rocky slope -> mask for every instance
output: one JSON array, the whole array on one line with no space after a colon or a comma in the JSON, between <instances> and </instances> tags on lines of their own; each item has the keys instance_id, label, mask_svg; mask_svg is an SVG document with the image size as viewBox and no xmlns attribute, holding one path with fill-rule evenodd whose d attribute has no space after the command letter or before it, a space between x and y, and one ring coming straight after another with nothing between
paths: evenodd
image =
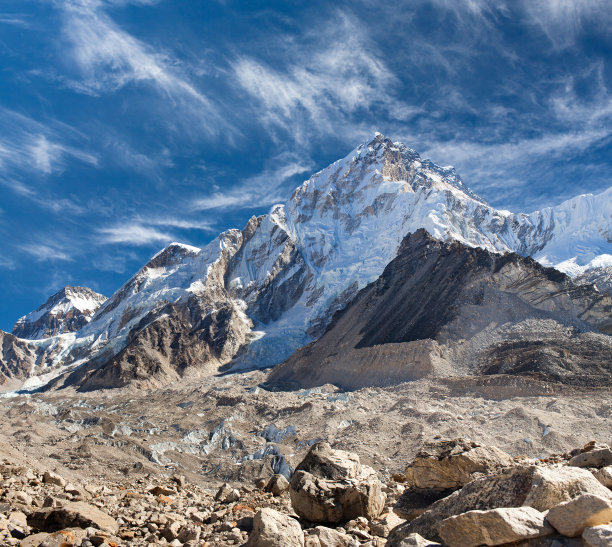
<instances>
[{"instance_id":1,"label":"rocky slope","mask_svg":"<svg viewBox=\"0 0 612 547\"><path fill-rule=\"evenodd\" d=\"M174 243L157 255L100 308L91 321L75 333L66 333L35 342L38 366L29 371L31 385L49 380L64 370L88 364L68 381L86 389L121 386L133 381L144 386L159 385L186 375L206 374L223 367L238 369L268 366L283 361L297 349L322 334L332 316L363 287L377 278L396 254L404 235L425 227L436 239L452 240L498 252L514 251L578 274L594 264L605 267L610 246L612 189L598 196L581 196L560 205L527 215L495 210L467 189L452 168L437 167L401 143L395 143L379 135L315 175L298 188L284 205L274 206L268 215L251 219L245 229L225 232L203 249Z\"/></svg>"},{"instance_id":2,"label":"rocky slope","mask_svg":"<svg viewBox=\"0 0 612 547\"><path fill-rule=\"evenodd\" d=\"M397 257L388 265L377 281L364 288L334 319L325 334L273 369L269 379L271 383L305 388L330 383L350 390L369 385L388 385L432 375L437 376L508 374L526 374L557 381L601 385L611 382L612 337L602 333L612 333L612 299L592 286L575 286L566 275L515 254L500 255L454 242L445 243L435 239L422 229L404 239Z\"/></svg>"},{"instance_id":3,"label":"rocky slope","mask_svg":"<svg viewBox=\"0 0 612 547\"><path fill-rule=\"evenodd\" d=\"M58 335L63 333L76 332L89 322L98 308L106 301L106 297L85 287L76 287L66 286L48 299L47 302L34 311L20 318L13 327L13 335L23 339L40 339Z\"/></svg>"}]
</instances>

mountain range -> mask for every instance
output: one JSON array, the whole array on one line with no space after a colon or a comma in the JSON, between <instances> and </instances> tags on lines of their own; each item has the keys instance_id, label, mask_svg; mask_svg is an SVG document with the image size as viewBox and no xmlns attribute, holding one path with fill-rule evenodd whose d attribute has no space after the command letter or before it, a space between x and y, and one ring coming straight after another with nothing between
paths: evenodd
<instances>
[{"instance_id":1,"label":"mountain range","mask_svg":"<svg viewBox=\"0 0 612 547\"><path fill-rule=\"evenodd\" d=\"M301 184L284 204L274 206L267 215L251 218L243 230L225 231L202 249L174 242L156 255L108 300L87 289L66 287L39 309L16 322L13 334L1 333L0 369L5 389L71 385L84 390L132 385L149 388L187 377L271 366L287 360L300 348L338 328L340 319L329 326L335 313L362 303L369 283L380 284L391 264L406 263L410 275L425 275L431 255L422 248L435 249L451 278L440 276L437 282L455 295L432 299L438 289L424 278L410 280L406 272L391 283L409 284L400 290L401 299L374 300L375 305L398 306L405 315L415 308L462 307L450 314L440 312L428 331L399 334L384 326L391 339L378 339L371 320L365 334L350 336L364 348L429 339L428 344L470 346L479 328L486 330L483 317L492 318L510 293L522 302L505 331L530 320L553 321L562 329L574 329L551 344L556 345L572 336L600 336L605 348L610 314L609 303L597 288L609 288L612 266L612 187L599 195L580 195L557 206L526 214L494 209L465 186L453 168L440 167L420 157L415 151L379 134ZM441 361L458 363L476 355L495 361L513 335L503 331L502 312L491 343L460 358L441 351ZM451 255L460 263L478 264L464 271L449 263ZM454 327L471 317L479 327L460 329ZM579 290L562 271L588 286ZM566 351L581 353L583 339ZM470 315L464 305L482 307ZM509 258L498 258L504 253L515 253ZM404 370L395 380L407 378ZM543 322L533 332L542 332Z\"/></svg>"}]
</instances>

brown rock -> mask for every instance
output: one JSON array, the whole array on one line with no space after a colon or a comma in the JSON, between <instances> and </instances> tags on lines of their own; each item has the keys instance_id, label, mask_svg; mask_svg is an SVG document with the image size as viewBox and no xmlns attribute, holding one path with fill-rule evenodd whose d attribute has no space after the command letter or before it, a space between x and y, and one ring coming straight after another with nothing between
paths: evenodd
<instances>
[{"instance_id":1,"label":"brown rock","mask_svg":"<svg viewBox=\"0 0 612 547\"><path fill-rule=\"evenodd\" d=\"M570 466L581 467L590 467L601 468L612 464L612 450L608 447L600 447L589 451L581 453L570 459L569 464Z\"/></svg>"},{"instance_id":2,"label":"brown rock","mask_svg":"<svg viewBox=\"0 0 612 547\"><path fill-rule=\"evenodd\" d=\"M471 481L475 473L489 474L502 468L514 465L514 461L509 455L494 447L485 446L463 439L456 439L448 441L440 441L428 444L417 454L413 462L405 471L406 482L420 489L453 489L461 487Z\"/></svg>"},{"instance_id":3,"label":"brown rock","mask_svg":"<svg viewBox=\"0 0 612 547\"><path fill-rule=\"evenodd\" d=\"M92 527L115 534L118 530L118 524L113 518L96 507L83 502L73 502L57 508L46 508L35 511L28 518L28 524L34 528L43 531L52 532L70 527L83 528Z\"/></svg>"},{"instance_id":4,"label":"brown rock","mask_svg":"<svg viewBox=\"0 0 612 547\"><path fill-rule=\"evenodd\" d=\"M553 527L562 534L569 537L575 537L580 536L585 528L609 523L612 519L612 504L609 498L603 498L599 496L591 494L584 494L554 507L549 511L546 518Z\"/></svg>"},{"instance_id":5,"label":"brown rock","mask_svg":"<svg viewBox=\"0 0 612 547\"><path fill-rule=\"evenodd\" d=\"M284 492L289 490L290 484L284 476L280 474L274 474L270 479L265 488L265 491L270 492L275 496L280 496Z\"/></svg>"},{"instance_id":6,"label":"brown rock","mask_svg":"<svg viewBox=\"0 0 612 547\"><path fill-rule=\"evenodd\" d=\"M393 512L402 518L409 521L414 519L423 513L435 502L451 494L453 490L424 490L412 487L405 490L399 498L393 507Z\"/></svg>"},{"instance_id":7,"label":"brown rock","mask_svg":"<svg viewBox=\"0 0 612 547\"><path fill-rule=\"evenodd\" d=\"M612 493L604 487L586 470L573 467L552 468L537 466L528 466L504 470L498 474L476 479L459 490L431 505L430 509L412 521L398 527L390 532L388 547L396 547L404 537L411 533L418 533L430 539L439 540L438 527L443 520L452 516L475 510L484 511L497 508L529 506L543 512L565 501L586 493L591 493L607 499L612 498Z\"/></svg>"},{"instance_id":8,"label":"brown rock","mask_svg":"<svg viewBox=\"0 0 612 547\"><path fill-rule=\"evenodd\" d=\"M553 528L546 524L544 514L530 507L520 507L516 508L503 508L484 511L470 511L444 520L440 525L439 534L445 543L454 547L475 547L481 545L495 546L548 535L553 533Z\"/></svg>"}]
</instances>

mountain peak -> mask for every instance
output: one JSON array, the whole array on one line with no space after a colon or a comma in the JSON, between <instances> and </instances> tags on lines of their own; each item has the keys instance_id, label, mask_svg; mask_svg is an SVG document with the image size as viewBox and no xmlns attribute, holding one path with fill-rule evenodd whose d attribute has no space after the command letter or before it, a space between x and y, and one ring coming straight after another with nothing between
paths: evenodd
<instances>
[{"instance_id":1,"label":"mountain peak","mask_svg":"<svg viewBox=\"0 0 612 547\"><path fill-rule=\"evenodd\" d=\"M67 285L54 294L40 307L19 319L15 324L13 330L13 335L26 339L40 339L70 332L75 332L90 321L96 310L106 301L106 297L86 287Z\"/></svg>"}]
</instances>

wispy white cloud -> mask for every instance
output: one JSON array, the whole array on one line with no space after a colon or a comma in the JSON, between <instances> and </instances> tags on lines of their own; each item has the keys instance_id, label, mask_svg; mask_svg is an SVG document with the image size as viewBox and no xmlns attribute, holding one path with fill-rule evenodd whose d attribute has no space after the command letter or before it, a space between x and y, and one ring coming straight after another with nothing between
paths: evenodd
<instances>
[{"instance_id":1,"label":"wispy white cloud","mask_svg":"<svg viewBox=\"0 0 612 547\"><path fill-rule=\"evenodd\" d=\"M0 269L3 269L12 270L16 269L17 265L16 261L12 258L7 256L0 255Z\"/></svg>"},{"instance_id":2,"label":"wispy white cloud","mask_svg":"<svg viewBox=\"0 0 612 547\"><path fill-rule=\"evenodd\" d=\"M300 42L279 40L281 57L285 57L284 66L274 68L265 62L250 56L239 57L232 64L233 73L239 85L261 105L255 112L260 120L271 128L282 127L299 141L306 139L309 130L329 133L338 129L335 122L359 111L377 105L388 106L402 102L393 97L392 91L397 83L396 78L376 54L376 47L368 38L365 30L359 22L342 11L338 11L332 21L320 29L302 37ZM404 115L410 114L411 109L404 109Z\"/></svg>"},{"instance_id":3,"label":"wispy white cloud","mask_svg":"<svg viewBox=\"0 0 612 547\"><path fill-rule=\"evenodd\" d=\"M64 34L71 45L70 56L80 71L81 79L69 83L75 91L95 95L112 93L131 83L140 82L153 84L170 102L171 108L182 113L193 124L197 121L210 135L216 135L221 131L233 132L227 121L219 112L218 107L181 72L179 62L167 53L157 51L119 27L104 10L110 3L97 0L74 0L58 4L64 11ZM150 5L157 2L145 1L115 1L110 4L133 4Z\"/></svg>"},{"instance_id":4,"label":"wispy white cloud","mask_svg":"<svg viewBox=\"0 0 612 547\"><path fill-rule=\"evenodd\" d=\"M28 243L20 246L20 249L25 252L34 257L35 260L39 262L54 261L69 261L73 260L66 250L59 247L51 243Z\"/></svg>"},{"instance_id":5,"label":"wispy white cloud","mask_svg":"<svg viewBox=\"0 0 612 547\"><path fill-rule=\"evenodd\" d=\"M170 233L159 231L157 228L132 222L120 223L113 226L102 228L98 230L99 237L98 238L99 242L105 244L127 244L135 246L147 245L158 242L170 242L173 238Z\"/></svg>"},{"instance_id":6,"label":"wispy white cloud","mask_svg":"<svg viewBox=\"0 0 612 547\"><path fill-rule=\"evenodd\" d=\"M242 181L236 186L227 191L216 190L213 194L196 200L191 203L191 209L196 211L219 210L235 210L266 206L283 201L288 197L289 191L284 185L295 176L310 171L313 166L312 162L308 159L298 157L294 154L284 153L270 160L267 168L261 173L253 177L248 178Z\"/></svg>"}]
</instances>

